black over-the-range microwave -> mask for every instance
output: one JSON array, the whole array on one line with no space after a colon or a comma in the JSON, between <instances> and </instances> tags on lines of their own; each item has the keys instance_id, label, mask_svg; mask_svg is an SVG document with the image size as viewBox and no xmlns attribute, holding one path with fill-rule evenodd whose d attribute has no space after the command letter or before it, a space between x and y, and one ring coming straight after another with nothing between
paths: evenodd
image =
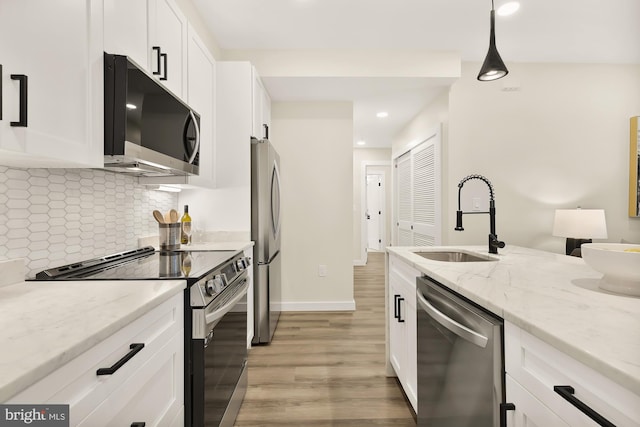
<instances>
[{"instance_id":1,"label":"black over-the-range microwave","mask_svg":"<svg viewBox=\"0 0 640 427\"><path fill-rule=\"evenodd\" d=\"M200 131L200 117L197 113L129 58L126 56L104 53L104 155L104 169L141 176L197 175L199 171Z\"/></svg>"}]
</instances>

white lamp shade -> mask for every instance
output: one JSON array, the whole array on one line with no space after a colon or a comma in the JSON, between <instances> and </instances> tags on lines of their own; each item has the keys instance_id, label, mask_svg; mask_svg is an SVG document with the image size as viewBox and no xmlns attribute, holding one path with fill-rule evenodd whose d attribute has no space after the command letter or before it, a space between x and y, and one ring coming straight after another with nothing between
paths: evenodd
<instances>
[{"instance_id":1,"label":"white lamp shade","mask_svg":"<svg viewBox=\"0 0 640 427\"><path fill-rule=\"evenodd\" d=\"M600 209L557 209L555 213L553 232L553 236L570 238L593 239L605 239L608 237L604 210Z\"/></svg>"}]
</instances>

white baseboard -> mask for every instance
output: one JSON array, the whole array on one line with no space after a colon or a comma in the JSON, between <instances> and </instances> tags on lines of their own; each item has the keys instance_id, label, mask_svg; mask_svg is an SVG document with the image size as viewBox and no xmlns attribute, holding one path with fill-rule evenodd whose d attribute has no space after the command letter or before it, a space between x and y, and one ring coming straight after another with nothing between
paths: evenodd
<instances>
[{"instance_id":1,"label":"white baseboard","mask_svg":"<svg viewBox=\"0 0 640 427\"><path fill-rule=\"evenodd\" d=\"M356 307L354 299L349 301L328 301L324 302L320 301L296 302L293 301L289 302L282 302L280 305L280 310L284 312L291 311L355 311Z\"/></svg>"},{"instance_id":2,"label":"white baseboard","mask_svg":"<svg viewBox=\"0 0 640 427\"><path fill-rule=\"evenodd\" d=\"M359 259L357 260L353 260L353 265L356 266L366 266L366 261L362 260L363 259Z\"/></svg>"}]
</instances>

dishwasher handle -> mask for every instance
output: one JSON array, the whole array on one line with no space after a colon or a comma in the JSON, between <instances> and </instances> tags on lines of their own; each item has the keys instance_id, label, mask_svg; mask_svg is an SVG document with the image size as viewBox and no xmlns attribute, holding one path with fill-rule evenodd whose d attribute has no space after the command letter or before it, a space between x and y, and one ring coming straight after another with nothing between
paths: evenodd
<instances>
[{"instance_id":1,"label":"dishwasher handle","mask_svg":"<svg viewBox=\"0 0 640 427\"><path fill-rule=\"evenodd\" d=\"M416 291L417 301L419 305L431 318L456 335L477 346L483 348L485 348L488 342L488 338L479 333L472 330L450 318L433 306L430 302L426 300L419 289Z\"/></svg>"}]
</instances>

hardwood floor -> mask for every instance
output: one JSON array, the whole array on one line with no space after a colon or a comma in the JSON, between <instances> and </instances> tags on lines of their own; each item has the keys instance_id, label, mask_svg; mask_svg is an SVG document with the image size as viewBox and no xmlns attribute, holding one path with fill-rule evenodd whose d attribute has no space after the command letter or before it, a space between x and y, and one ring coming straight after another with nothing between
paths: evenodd
<instances>
[{"instance_id":1,"label":"hardwood floor","mask_svg":"<svg viewBox=\"0 0 640 427\"><path fill-rule=\"evenodd\" d=\"M356 304L356 312L283 312L271 345L253 347L249 354L248 389L235 425L244 426L416 426L412 412L395 378L387 378L384 372L385 366L384 253L370 253L367 267L354 267L354 289Z\"/></svg>"}]
</instances>

